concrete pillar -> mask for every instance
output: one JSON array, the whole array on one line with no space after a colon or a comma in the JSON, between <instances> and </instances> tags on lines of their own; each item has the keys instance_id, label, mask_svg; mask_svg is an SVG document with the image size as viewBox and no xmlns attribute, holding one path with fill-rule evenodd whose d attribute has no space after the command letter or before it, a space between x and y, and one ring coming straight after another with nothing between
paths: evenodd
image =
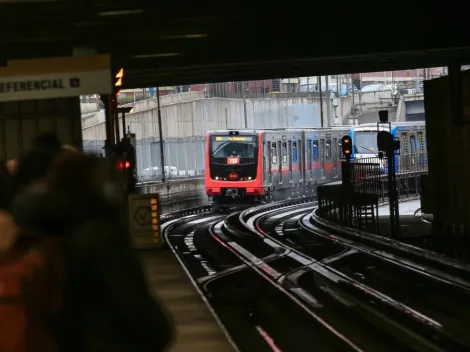
<instances>
[{"instance_id":1,"label":"concrete pillar","mask_svg":"<svg viewBox=\"0 0 470 352\"><path fill-rule=\"evenodd\" d=\"M424 82L426 125L426 130L428 145L429 169L429 178L433 208L434 220L433 226L438 234L450 236L466 241L470 240L470 72L461 72L459 66L449 67L449 76L442 77Z\"/></svg>"}]
</instances>

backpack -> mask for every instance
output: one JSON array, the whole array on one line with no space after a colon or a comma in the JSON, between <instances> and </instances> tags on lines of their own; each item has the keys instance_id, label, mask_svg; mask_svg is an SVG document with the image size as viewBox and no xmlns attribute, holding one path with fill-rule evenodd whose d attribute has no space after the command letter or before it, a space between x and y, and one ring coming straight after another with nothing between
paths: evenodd
<instances>
[{"instance_id":1,"label":"backpack","mask_svg":"<svg viewBox=\"0 0 470 352\"><path fill-rule=\"evenodd\" d=\"M0 352L24 352L35 351L54 352L58 350L53 323L62 305L63 283L64 272L60 244L56 238L33 232L20 231L14 246L6 251L0 254Z\"/></svg>"}]
</instances>

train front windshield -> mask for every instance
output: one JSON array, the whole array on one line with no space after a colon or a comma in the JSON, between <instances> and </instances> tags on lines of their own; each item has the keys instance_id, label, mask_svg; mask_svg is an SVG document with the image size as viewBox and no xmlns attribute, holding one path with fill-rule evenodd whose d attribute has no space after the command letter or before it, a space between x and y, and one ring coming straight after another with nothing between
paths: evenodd
<instances>
[{"instance_id":1,"label":"train front windshield","mask_svg":"<svg viewBox=\"0 0 470 352\"><path fill-rule=\"evenodd\" d=\"M210 143L210 172L211 178L218 180L231 181L235 181L254 180L257 175L257 156L258 146L257 148L258 137L254 135L244 135L226 136L211 136Z\"/></svg>"},{"instance_id":2,"label":"train front windshield","mask_svg":"<svg viewBox=\"0 0 470 352\"><path fill-rule=\"evenodd\" d=\"M232 157L239 158L241 162L246 163L255 162L256 158L256 136L212 136L211 141L211 154L214 162L220 161L225 162L227 158Z\"/></svg>"},{"instance_id":3,"label":"train front windshield","mask_svg":"<svg viewBox=\"0 0 470 352\"><path fill-rule=\"evenodd\" d=\"M377 132L368 131L364 132L354 132L354 152L357 154L367 154L376 155L378 149L377 144Z\"/></svg>"}]
</instances>

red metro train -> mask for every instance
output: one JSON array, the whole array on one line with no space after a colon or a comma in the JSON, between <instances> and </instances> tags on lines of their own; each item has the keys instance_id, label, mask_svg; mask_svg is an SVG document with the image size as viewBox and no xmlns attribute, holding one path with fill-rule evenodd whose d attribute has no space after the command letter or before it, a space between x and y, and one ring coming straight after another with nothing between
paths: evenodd
<instances>
[{"instance_id":1,"label":"red metro train","mask_svg":"<svg viewBox=\"0 0 470 352\"><path fill-rule=\"evenodd\" d=\"M318 184L341 180L341 161L342 157L341 138L349 133L350 127L334 127L332 128L293 129L242 130L231 130L211 131L206 134L206 169L205 180L206 194L212 198L213 209L227 208L237 205L265 202L315 194Z\"/></svg>"}]
</instances>

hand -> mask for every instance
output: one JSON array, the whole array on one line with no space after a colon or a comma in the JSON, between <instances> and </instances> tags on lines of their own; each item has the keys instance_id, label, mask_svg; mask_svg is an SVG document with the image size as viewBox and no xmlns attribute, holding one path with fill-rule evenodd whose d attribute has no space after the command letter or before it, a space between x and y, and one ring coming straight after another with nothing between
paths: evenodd
<instances>
[{"instance_id":1,"label":"hand","mask_svg":"<svg viewBox=\"0 0 470 352\"><path fill-rule=\"evenodd\" d=\"M11 248L13 245L19 232L19 229L12 215L4 211L0 211L0 251L5 251Z\"/></svg>"}]
</instances>

